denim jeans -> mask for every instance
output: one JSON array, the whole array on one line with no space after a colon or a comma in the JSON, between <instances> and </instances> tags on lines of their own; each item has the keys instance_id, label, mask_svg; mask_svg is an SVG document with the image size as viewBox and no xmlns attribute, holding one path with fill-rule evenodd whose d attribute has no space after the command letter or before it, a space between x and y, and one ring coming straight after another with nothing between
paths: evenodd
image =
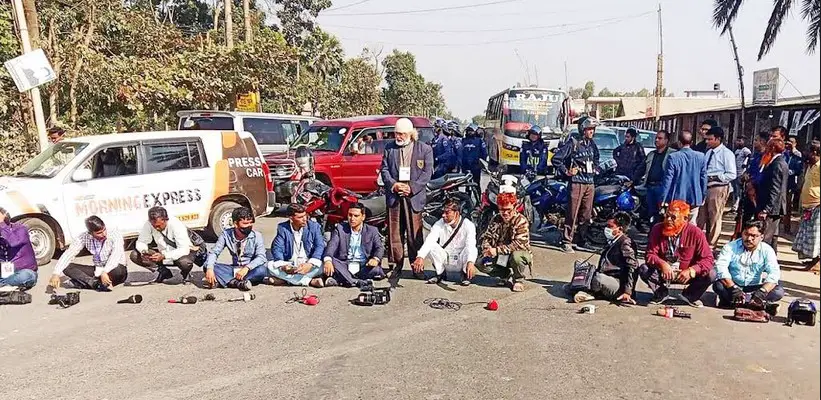
<instances>
[{"instance_id":1,"label":"denim jeans","mask_svg":"<svg viewBox=\"0 0 821 400\"><path fill-rule=\"evenodd\" d=\"M13 286L20 287L24 289L30 289L36 285L37 280L38 276L37 272L29 269L22 269L15 272L9 277L4 279L0 279L0 287L5 286Z\"/></svg>"},{"instance_id":2,"label":"denim jeans","mask_svg":"<svg viewBox=\"0 0 821 400\"><path fill-rule=\"evenodd\" d=\"M234 268L240 268L231 264L216 263L214 266L214 270L215 276L220 287L224 288L228 287L228 282L234 279ZM246 274L245 279L249 281L253 284L259 284L269 274L265 265L261 265L252 269Z\"/></svg>"}]
</instances>

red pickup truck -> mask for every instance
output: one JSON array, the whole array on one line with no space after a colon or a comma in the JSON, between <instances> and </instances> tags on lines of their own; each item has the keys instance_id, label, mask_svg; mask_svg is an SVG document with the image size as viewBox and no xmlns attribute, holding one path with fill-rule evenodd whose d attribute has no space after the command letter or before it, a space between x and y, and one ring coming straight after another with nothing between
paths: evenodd
<instances>
[{"instance_id":1,"label":"red pickup truck","mask_svg":"<svg viewBox=\"0 0 821 400\"><path fill-rule=\"evenodd\" d=\"M265 159L270 168L279 202L289 202L298 178L295 173L294 149L300 145L308 145L312 150L315 161L314 166L317 179L331 186L345 187L358 193L368 193L377 189L376 181L386 143L394 138L394 127L397 120L403 116L389 115L391 116L364 116L315 122L290 145L291 150L285 153L267 155ZM427 143L431 142L434 136L432 125L428 119L423 117L404 117L411 120L419 133L419 140Z\"/></svg>"}]
</instances>

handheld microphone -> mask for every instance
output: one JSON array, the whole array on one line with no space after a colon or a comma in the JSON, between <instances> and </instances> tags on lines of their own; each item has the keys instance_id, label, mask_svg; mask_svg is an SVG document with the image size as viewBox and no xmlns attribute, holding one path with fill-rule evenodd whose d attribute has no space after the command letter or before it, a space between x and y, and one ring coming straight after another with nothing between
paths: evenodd
<instances>
[{"instance_id":1,"label":"handheld microphone","mask_svg":"<svg viewBox=\"0 0 821 400\"><path fill-rule=\"evenodd\" d=\"M178 299L172 299L168 300L168 303L190 304L194 304L197 303L197 297L193 296L189 296L187 297L182 297Z\"/></svg>"},{"instance_id":2,"label":"handheld microphone","mask_svg":"<svg viewBox=\"0 0 821 400\"><path fill-rule=\"evenodd\" d=\"M119 304L138 304L142 302L143 298L140 294L136 294L131 296L126 299L120 300L116 303Z\"/></svg>"},{"instance_id":3,"label":"handheld microphone","mask_svg":"<svg viewBox=\"0 0 821 400\"><path fill-rule=\"evenodd\" d=\"M246 302L254 300L256 297L254 293L246 293L248 292L244 293L243 292L243 296L238 298L230 299L227 301L232 302L241 301Z\"/></svg>"}]
</instances>

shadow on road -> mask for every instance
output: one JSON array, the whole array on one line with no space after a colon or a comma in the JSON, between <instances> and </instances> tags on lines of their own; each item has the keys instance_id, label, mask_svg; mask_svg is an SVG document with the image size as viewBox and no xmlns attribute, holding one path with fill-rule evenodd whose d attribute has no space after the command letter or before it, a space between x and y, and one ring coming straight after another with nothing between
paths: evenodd
<instances>
[{"instance_id":1,"label":"shadow on road","mask_svg":"<svg viewBox=\"0 0 821 400\"><path fill-rule=\"evenodd\" d=\"M821 296L819 294L819 289L808 286L797 284L787 281L782 281L781 283L785 290L788 296L802 298L806 298L817 301L821 300Z\"/></svg>"},{"instance_id":2,"label":"shadow on road","mask_svg":"<svg viewBox=\"0 0 821 400\"><path fill-rule=\"evenodd\" d=\"M554 280L546 280L538 278L532 278L527 281L537 284L541 285L549 294L557 298L564 299L569 303L571 300L567 295L563 287L567 282L558 281Z\"/></svg>"}]
</instances>

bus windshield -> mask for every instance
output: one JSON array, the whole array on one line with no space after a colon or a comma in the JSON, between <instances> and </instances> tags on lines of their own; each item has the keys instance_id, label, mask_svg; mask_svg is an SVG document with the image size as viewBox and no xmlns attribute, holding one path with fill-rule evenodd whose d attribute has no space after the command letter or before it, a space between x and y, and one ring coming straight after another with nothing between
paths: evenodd
<instances>
[{"instance_id":1,"label":"bus windshield","mask_svg":"<svg viewBox=\"0 0 821 400\"><path fill-rule=\"evenodd\" d=\"M520 122L538 125L544 129L548 128L549 130L560 129L560 118L562 103L566 97L564 93L559 91L539 90L524 90L510 90L508 98L508 114L506 120L512 122Z\"/></svg>"}]
</instances>

